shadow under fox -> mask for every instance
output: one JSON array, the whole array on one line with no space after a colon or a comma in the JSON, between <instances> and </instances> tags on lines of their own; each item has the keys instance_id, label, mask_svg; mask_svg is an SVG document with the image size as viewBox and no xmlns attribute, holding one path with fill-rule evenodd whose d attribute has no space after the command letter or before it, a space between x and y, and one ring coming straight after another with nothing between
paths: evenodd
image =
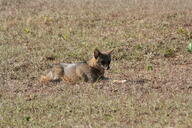
<instances>
[{"instance_id":1,"label":"shadow under fox","mask_svg":"<svg viewBox=\"0 0 192 128\"><path fill-rule=\"evenodd\" d=\"M84 81L85 82L92 82L92 83L104 78L104 74L105 70L111 69L110 68L111 56L112 50L108 52L101 52L97 49L95 49L93 58L87 61L76 63L69 64L67 63L61 63L53 65L52 69L50 69L46 75L42 76L41 75L40 81L46 83L52 81L63 80L67 82L74 83L80 80Z\"/></svg>"}]
</instances>

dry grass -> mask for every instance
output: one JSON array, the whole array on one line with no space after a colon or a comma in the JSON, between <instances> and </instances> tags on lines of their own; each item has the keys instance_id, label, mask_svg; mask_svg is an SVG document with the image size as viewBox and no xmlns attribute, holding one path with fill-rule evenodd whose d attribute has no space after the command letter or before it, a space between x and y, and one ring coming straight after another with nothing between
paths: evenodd
<instances>
[{"instance_id":1,"label":"dry grass","mask_svg":"<svg viewBox=\"0 0 192 128\"><path fill-rule=\"evenodd\" d=\"M53 127L76 128L124 127L153 128L160 127L189 128L192 124L192 66L192 55L185 50L192 37L192 0L116 0L80 0L76 1L60 0L0 0L0 127L4 128L13 127L42 127L49 128ZM51 64L58 62L75 62L90 58L95 47L105 50L115 48L112 64L112 69L105 75L112 79L125 79L129 81L124 84L114 84L111 80L107 81L102 81L94 84L80 83L76 85L69 85L64 82L43 85L38 82L39 77L45 69L49 68Z\"/></svg>"}]
</instances>

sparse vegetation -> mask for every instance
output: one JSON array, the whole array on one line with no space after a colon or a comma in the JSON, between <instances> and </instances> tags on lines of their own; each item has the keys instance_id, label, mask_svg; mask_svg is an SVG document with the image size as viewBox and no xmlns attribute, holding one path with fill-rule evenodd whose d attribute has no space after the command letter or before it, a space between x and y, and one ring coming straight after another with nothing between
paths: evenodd
<instances>
[{"instance_id":1,"label":"sparse vegetation","mask_svg":"<svg viewBox=\"0 0 192 128\"><path fill-rule=\"evenodd\" d=\"M192 0L167 0L163 1L157 0L75 0L0 0L0 127L5 128L11 127L18 128L24 127L67 128L109 128L123 128L127 127L138 128L190 128L192 125L192 61L192 55L186 49L192 38ZM96 47L103 50L109 50L114 48L111 70L106 73L106 76L114 80L128 80L124 83L113 83L112 80L99 82L94 84L84 83L79 83L75 85L70 85L64 82L52 83L43 85L38 82L40 75L54 63L61 62L75 62L89 59L92 55L93 49Z\"/></svg>"},{"instance_id":2,"label":"sparse vegetation","mask_svg":"<svg viewBox=\"0 0 192 128\"><path fill-rule=\"evenodd\" d=\"M189 44L188 45L188 49L187 47L188 52L190 52L191 54L192 50L192 42L191 40Z\"/></svg>"},{"instance_id":3,"label":"sparse vegetation","mask_svg":"<svg viewBox=\"0 0 192 128\"><path fill-rule=\"evenodd\" d=\"M153 66L149 65L148 64L147 69L148 71L152 71L153 70Z\"/></svg>"},{"instance_id":4,"label":"sparse vegetation","mask_svg":"<svg viewBox=\"0 0 192 128\"><path fill-rule=\"evenodd\" d=\"M169 49L165 50L164 58L165 57L174 57L175 53L176 52L172 49Z\"/></svg>"}]
</instances>

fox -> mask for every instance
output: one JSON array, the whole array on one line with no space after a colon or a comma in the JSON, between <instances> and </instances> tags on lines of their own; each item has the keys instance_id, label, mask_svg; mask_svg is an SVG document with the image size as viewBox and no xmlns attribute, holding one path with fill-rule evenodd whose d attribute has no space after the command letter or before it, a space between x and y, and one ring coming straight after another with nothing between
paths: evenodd
<instances>
[{"instance_id":1,"label":"fox","mask_svg":"<svg viewBox=\"0 0 192 128\"><path fill-rule=\"evenodd\" d=\"M110 70L111 56L113 50L111 50L107 52L102 52L96 48L95 47L93 57L90 59L91 60L74 63L60 63L54 64L47 74L41 76L40 78L40 82L42 83L46 83L50 82L59 81L63 80L69 83L75 83L79 81L87 82L92 83L107 78L104 76L105 70Z\"/></svg>"}]
</instances>

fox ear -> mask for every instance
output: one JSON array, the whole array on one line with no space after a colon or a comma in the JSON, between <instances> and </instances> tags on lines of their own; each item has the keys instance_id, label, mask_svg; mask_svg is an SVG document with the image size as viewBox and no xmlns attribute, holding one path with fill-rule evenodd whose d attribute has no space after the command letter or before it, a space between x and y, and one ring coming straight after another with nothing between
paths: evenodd
<instances>
[{"instance_id":1,"label":"fox ear","mask_svg":"<svg viewBox=\"0 0 192 128\"><path fill-rule=\"evenodd\" d=\"M97 48L94 50L94 57L97 59L101 53L100 52Z\"/></svg>"},{"instance_id":2,"label":"fox ear","mask_svg":"<svg viewBox=\"0 0 192 128\"><path fill-rule=\"evenodd\" d=\"M111 50L107 52L110 56L113 52L114 50L114 49Z\"/></svg>"}]
</instances>

